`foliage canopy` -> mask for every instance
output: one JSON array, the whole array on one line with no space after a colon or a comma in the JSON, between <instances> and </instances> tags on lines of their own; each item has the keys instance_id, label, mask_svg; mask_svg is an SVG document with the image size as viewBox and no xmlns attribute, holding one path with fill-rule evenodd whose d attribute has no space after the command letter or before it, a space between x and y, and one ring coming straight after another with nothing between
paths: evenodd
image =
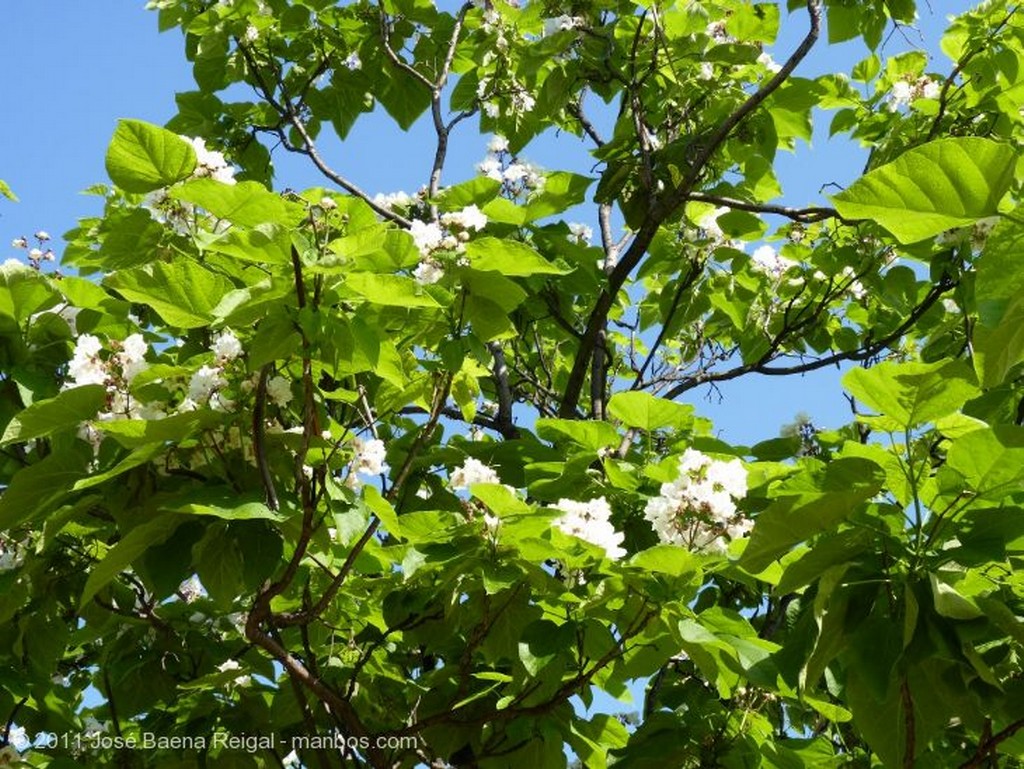
<instances>
[{"instance_id":1,"label":"foliage canopy","mask_svg":"<svg viewBox=\"0 0 1024 769\"><path fill-rule=\"evenodd\" d=\"M197 83L166 128L123 119L109 144L103 213L66 234L65 277L41 269L39 249L0 268L0 673L0 761L37 766L563 767L934 767L1024 765L1024 278L1020 156L1024 105L1024 20L1013 3L993 0L950 20L941 73L917 49L883 57L882 36L915 20L915 1L663 2L596 0L569 5L495 0L445 9L424 0L152 0L162 30L181 29ZM729 446L681 398L693 390L751 374L786 376L843 364L855 420L828 432L806 422L752 446ZM380 108L404 130L423 117L435 132L419 194L370 195L335 167L318 142ZM872 151L865 173L820 207L789 207L775 172L777 154L809 140L818 111L834 110L831 128ZM847 73L800 76L802 61L826 42L861 38L872 53ZM594 167L540 170L522 158L534 141L586 141ZM272 151L301 154L324 175L324 188L274 191ZM451 144L494 135L476 175L453 184L444 176ZM623 699L644 688L624 717L587 711L598 691ZM787 26L801 29L791 51L765 52ZM274 736L270 743L232 743L225 736Z\"/></svg>"}]
</instances>

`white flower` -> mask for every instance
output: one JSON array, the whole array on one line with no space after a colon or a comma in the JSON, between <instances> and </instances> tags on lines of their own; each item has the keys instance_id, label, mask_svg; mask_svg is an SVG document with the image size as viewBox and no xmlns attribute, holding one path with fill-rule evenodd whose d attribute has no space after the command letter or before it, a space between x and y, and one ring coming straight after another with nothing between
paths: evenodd
<instances>
[{"instance_id":1,"label":"white flower","mask_svg":"<svg viewBox=\"0 0 1024 769\"><path fill-rule=\"evenodd\" d=\"M237 358L241 355L243 349L240 342L230 329L226 329L214 337L213 341L210 348L219 363L222 364L233 360Z\"/></svg>"},{"instance_id":2,"label":"white flower","mask_svg":"<svg viewBox=\"0 0 1024 769\"><path fill-rule=\"evenodd\" d=\"M92 716L88 716L84 719L83 726L83 734L86 736L94 736L100 734L107 733L110 727L109 723L105 722L102 723Z\"/></svg>"},{"instance_id":3,"label":"white flower","mask_svg":"<svg viewBox=\"0 0 1024 769\"><path fill-rule=\"evenodd\" d=\"M509 146L508 141L504 136L495 134L487 144L488 152L495 154L508 151Z\"/></svg>"},{"instance_id":4,"label":"white flower","mask_svg":"<svg viewBox=\"0 0 1024 769\"><path fill-rule=\"evenodd\" d=\"M30 267L14 257L6 260L0 267L0 275L6 278L18 273L26 273L31 271Z\"/></svg>"},{"instance_id":5,"label":"white flower","mask_svg":"<svg viewBox=\"0 0 1024 769\"><path fill-rule=\"evenodd\" d=\"M230 658L216 668L220 672L232 672L240 669L238 662ZM247 686L251 683L251 676L247 675L240 675L233 679L233 684L244 687Z\"/></svg>"},{"instance_id":6,"label":"white flower","mask_svg":"<svg viewBox=\"0 0 1024 769\"><path fill-rule=\"evenodd\" d=\"M781 70L781 66L775 62L773 58L770 54L766 52L757 57L757 63L766 67L767 70L772 73L777 73Z\"/></svg>"},{"instance_id":7,"label":"white flower","mask_svg":"<svg viewBox=\"0 0 1024 769\"><path fill-rule=\"evenodd\" d=\"M412 201L412 197L403 191L385 194L379 193L374 197L373 202L378 206L389 209L396 207L404 207L409 205Z\"/></svg>"},{"instance_id":8,"label":"white flower","mask_svg":"<svg viewBox=\"0 0 1024 769\"><path fill-rule=\"evenodd\" d=\"M589 244L593 234L592 228L582 223L568 223L571 237L579 244Z\"/></svg>"},{"instance_id":9,"label":"white flower","mask_svg":"<svg viewBox=\"0 0 1024 769\"><path fill-rule=\"evenodd\" d=\"M852 266L846 266L842 271L842 276L850 281L845 290L857 300L862 300L867 294L866 290L862 283L856 279L856 273Z\"/></svg>"},{"instance_id":10,"label":"white flower","mask_svg":"<svg viewBox=\"0 0 1024 769\"><path fill-rule=\"evenodd\" d=\"M928 78L923 78L923 83L920 83L920 89L922 98L938 100L941 94L941 87L939 83Z\"/></svg>"},{"instance_id":11,"label":"white flower","mask_svg":"<svg viewBox=\"0 0 1024 769\"><path fill-rule=\"evenodd\" d=\"M51 239L51 237L47 231L43 230L39 230L33 235L36 239L42 242L45 242Z\"/></svg>"},{"instance_id":12,"label":"white flower","mask_svg":"<svg viewBox=\"0 0 1024 769\"><path fill-rule=\"evenodd\" d=\"M137 333L129 336L122 342L122 350L117 355L117 360L121 367L124 379L129 382L139 373L145 370L148 365L144 358L148 350L148 346L142 334Z\"/></svg>"},{"instance_id":13,"label":"white flower","mask_svg":"<svg viewBox=\"0 0 1024 769\"><path fill-rule=\"evenodd\" d=\"M444 237L444 233L438 224L434 222L429 223L418 220L413 220L410 226L409 232L413 238L417 249L425 256L440 246Z\"/></svg>"},{"instance_id":14,"label":"white flower","mask_svg":"<svg viewBox=\"0 0 1024 769\"><path fill-rule=\"evenodd\" d=\"M209 177L226 184L235 184L234 169L227 161L221 152L208 149L204 141L200 138L181 137L191 144L195 153L197 162L193 175L197 178Z\"/></svg>"},{"instance_id":15,"label":"white flower","mask_svg":"<svg viewBox=\"0 0 1024 769\"><path fill-rule=\"evenodd\" d=\"M360 58L357 52L353 52L344 60L343 65L349 70L353 71L361 69L362 63Z\"/></svg>"},{"instance_id":16,"label":"white flower","mask_svg":"<svg viewBox=\"0 0 1024 769\"><path fill-rule=\"evenodd\" d=\"M544 26L544 36L549 36L560 31L571 30L581 25L584 21L580 18L564 14L555 18L546 19Z\"/></svg>"},{"instance_id":17,"label":"white flower","mask_svg":"<svg viewBox=\"0 0 1024 769\"><path fill-rule=\"evenodd\" d=\"M202 597L206 596L207 592L197 575L194 574L179 585L178 590L186 603L192 603Z\"/></svg>"},{"instance_id":18,"label":"white flower","mask_svg":"<svg viewBox=\"0 0 1024 769\"><path fill-rule=\"evenodd\" d=\"M24 750L30 746L31 742L24 727L18 726L16 727L11 727L8 734L8 743L20 751Z\"/></svg>"},{"instance_id":19,"label":"white flower","mask_svg":"<svg viewBox=\"0 0 1024 769\"><path fill-rule=\"evenodd\" d=\"M732 40L731 36L726 32L726 25L725 21L716 21L709 23L706 27L705 32L714 42L719 43L728 42Z\"/></svg>"},{"instance_id":20,"label":"white flower","mask_svg":"<svg viewBox=\"0 0 1024 769\"><path fill-rule=\"evenodd\" d=\"M24 558L24 554L20 552L16 547L6 547L0 542L0 572L9 571L19 567L23 562Z\"/></svg>"},{"instance_id":21,"label":"white flower","mask_svg":"<svg viewBox=\"0 0 1024 769\"><path fill-rule=\"evenodd\" d=\"M196 404L202 404L208 401L215 390L228 384L221 375L221 369L217 367L202 366L191 378L189 385L188 399Z\"/></svg>"},{"instance_id":22,"label":"white flower","mask_svg":"<svg viewBox=\"0 0 1024 769\"><path fill-rule=\"evenodd\" d=\"M521 114L531 112L535 106L535 98L527 91L520 89L512 94L512 109L515 114Z\"/></svg>"},{"instance_id":23,"label":"white flower","mask_svg":"<svg viewBox=\"0 0 1024 769\"><path fill-rule=\"evenodd\" d=\"M554 521L554 525L569 535L575 536L605 549L607 556L612 559L619 559L627 553L621 546L624 539L624 534L615 530L610 521L611 507L604 496L584 502L562 498L553 507L564 512L563 516Z\"/></svg>"},{"instance_id":24,"label":"white flower","mask_svg":"<svg viewBox=\"0 0 1024 769\"><path fill-rule=\"evenodd\" d=\"M253 25L248 25L245 31L244 36L244 40L249 43L253 43L258 39L259 35L259 30Z\"/></svg>"},{"instance_id":25,"label":"white flower","mask_svg":"<svg viewBox=\"0 0 1024 769\"><path fill-rule=\"evenodd\" d=\"M470 230L481 231L486 225L488 220L486 215L482 213L478 207L474 204L462 209L461 211L445 213L441 217L441 222L448 227L455 227L465 230Z\"/></svg>"},{"instance_id":26,"label":"white flower","mask_svg":"<svg viewBox=\"0 0 1024 769\"><path fill-rule=\"evenodd\" d=\"M28 240L24 237L19 237L12 240L11 245L12 248L27 249L28 247Z\"/></svg>"},{"instance_id":27,"label":"white flower","mask_svg":"<svg viewBox=\"0 0 1024 769\"><path fill-rule=\"evenodd\" d=\"M703 215L697 222L698 227L704 230L707 237L713 240L720 240L725 236L717 221L718 217L730 211L725 207L718 207Z\"/></svg>"},{"instance_id":28,"label":"white flower","mask_svg":"<svg viewBox=\"0 0 1024 769\"><path fill-rule=\"evenodd\" d=\"M31 261L38 262L43 260L44 254L42 250L38 248L32 248L29 252L29 257L28 257Z\"/></svg>"},{"instance_id":29,"label":"white flower","mask_svg":"<svg viewBox=\"0 0 1024 769\"><path fill-rule=\"evenodd\" d=\"M290 381L281 376L274 376L267 382L266 393L271 402L280 407L285 407L293 398Z\"/></svg>"},{"instance_id":30,"label":"white flower","mask_svg":"<svg viewBox=\"0 0 1024 769\"><path fill-rule=\"evenodd\" d=\"M715 74L714 65L710 62L705 61L701 63L698 79L705 81L709 81L713 79Z\"/></svg>"},{"instance_id":31,"label":"white flower","mask_svg":"<svg viewBox=\"0 0 1024 769\"><path fill-rule=\"evenodd\" d=\"M444 275L444 269L437 261L427 258L420 262L413 272L413 276L417 282L423 285L433 284L441 280Z\"/></svg>"},{"instance_id":32,"label":"white flower","mask_svg":"<svg viewBox=\"0 0 1024 769\"><path fill-rule=\"evenodd\" d=\"M498 104L493 102L487 102L483 104L483 110L487 117L496 118L500 115L500 108Z\"/></svg>"},{"instance_id":33,"label":"white flower","mask_svg":"<svg viewBox=\"0 0 1024 769\"><path fill-rule=\"evenodd\" d=\"M294 749L282 759L282 766L288 769L296 769L301 766L301 760Z\"/></svg>"},{"instance_id":34,"label":"white flower","mask_svg":"<svg viewBox=\"0 0 1024 769\"><path fill-rule=\"evenodd\" d=\"M323 196L319 202L319 207L326 211L333 210L337 208L337 203L333 197L327 196Z\"/></svg>"},{"instance_id":35,"label":"white flower","mask_svg":"<svg viewBox=\"0 0 1024 769\"><path fill-rule=\"evenodd\" d=\"M889 107L890 111L895 111L909 103L913 97L914 93L914 88L910 83L904 80L901 80L894 83L889 98Z\"/></svg>"},{"instance_id":36,"label":"white flower","mask_svg":"<svg viewBox=\"0 0 1024 769\"><path fill-rule=\"evenodd\" d=\"M747 473L740 460L717 461L698 451L688 448L679 459L679 474L674 482L662 484L659 496L649 500L645 510L645 515L662 542L684 546L694 550L725 551L726 537L733 539L749 534L752 523L737 511L735 500L745 496L747 488Z\"/></svg>"},{"instance_id":37,"label":"white flower","mask_svg":"<svg viewBox=\"0 0 1024 769\"><path fill-rule=\"evenodd\" d=\"M494 157L487 157L476 166L478 172L488 178L494 179L499 182L503 180L503 175L500 161Z\"/></svg>"},{"instance_id":38,"label":"white flower","mask_svg":"<svg viewBox=\"0 0 1024 769\"><path fill-rule=\"evenodd\" d=\"M762 245L753 252L752 257L753 267L760 272L765 273L777 278L796 263L779 255L774 248L768 245Z\"/></svg>"},{"instance_id":39,"label":"white flower","mask_svg":"<svg viewBox=\"0 0 1024 769\"><path fill-rule=\"evenodd\" d=\"M467 457L463 465L452 472L449 479L454 490L465 490L474 484L501 484L500 478L494 470L473 457Z\"/></svg>"},{"instance_id":40,"label":"white flower","mask_svg":"<svg viewBox=\"0 0 1024 769\"><path fill-rule=\"evenodd\" d=\"M74 353L72 358L68 365L68 374L72 381L70 386L74 387L90 384L105 384L109 377L106 365L98 355L103 346L98 338L89 334L83 334L78 337Z\"/></svg>"},{"instance_id":41,"label":"white flower","mask_svg":"<svg viewBox=\"0 0 1024 769\"><path fill-rule=\"evenodd\" d=\"M386 448L382 440L374 439L366 441L356 438L353 442L355 453L354 466L355 472L373 475L381 474L384 470L384 465L386 454Z\"/></svg>"}]
</instances>

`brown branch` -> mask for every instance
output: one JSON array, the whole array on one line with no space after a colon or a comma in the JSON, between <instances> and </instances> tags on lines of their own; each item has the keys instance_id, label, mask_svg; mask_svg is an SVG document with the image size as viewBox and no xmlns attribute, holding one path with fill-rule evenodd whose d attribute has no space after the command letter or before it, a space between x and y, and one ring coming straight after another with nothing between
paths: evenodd
<instances>
[{"instance_id":1,"label":"brown branch","mask_svg":"<svg viewBox=\"0 0 1024 769\"><path fill-rule=\"evenodd\" d=\"M1024 728L1024 718L1013 722L1000 731L987 737L983 736L972 758L959 765L958 769L977 769L984 764L986 757L994 753L1000 743L1012 737L1019 731ZM987 721L987 729L991 731L991 724Z\"/></svg>"},{"instance_id":2,"label":"brown branch","mask_svg":"<svg viewBox=\"0 0 1024 769\"><path fill-rule=\"evenodd\" d=\"M280 507L273 480L269 467L266 454L265 437L265 410L267 395L267 383L272 364L268 363L262 367L255 393L252 422L253 447L256 462L264 489L267 508L273 511L278 511Z\"/></svg>"},{"instance_id":3,"label":"brown branch","mask_svg":"<svg viewBox=\"0 0 1024 769\"><path fill-rule=\"evenodd\" d=\"M709 203L734 209L756 213L774 214L785 217L800 223L812 223L832 218L845 224L853 224L852 220L843 219L834 208L814 206L805 208L796 208L779 205L754 203L705 193L695 192L688 196L689 200Z\"/></svg>"},{"instance_id":4,"label":"brown branch","mask_svg":"<svg viewBox=\"0 0 1024 769\"><path fill-rule=\"evenodd\" d=\"M749 373L756 373L769 376L784 376L806 373L845 361L863 361L873 357L901 338L940 297L956 285L948 276L944 280L934 286L922 301L897 328L882 338L851 351L837 353L796 365L773 367L764 365L779 351L776 344L758 361L719 373L699 373L685 379L666 393L664 398L673 399L700 385L731 380ZM786 336L792 330L784 329ZM781 342L777 334L776 340Z\"/></svg>"}]
</instances>

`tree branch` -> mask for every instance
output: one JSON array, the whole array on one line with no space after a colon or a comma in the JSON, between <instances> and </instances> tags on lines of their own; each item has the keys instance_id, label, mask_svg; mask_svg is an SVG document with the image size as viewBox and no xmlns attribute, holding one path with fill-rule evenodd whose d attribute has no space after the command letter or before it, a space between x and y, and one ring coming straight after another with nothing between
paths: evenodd
<instances>
[{"instance_id":1,"label":"tree branch","mask_svg":"<svg viewBox=\"0 0 1024 769\"><path fill-rule=\"evenodd\" d=\"M807 55L819 37L821 16L819 0L807 0L807 7L810 18L810 29L801 43L773 77L752 95L714 131L695 158L688 172L673 192L646 216L631 245L609 276L608 286L600 293L588 319L586 330L582 338L565 388L559 412L561 418L575 418L589 362L600 331L604 328L607 317L617 295L634 269L638 265L662 223L689 198L709 161L735 128L783 84L796 67Z\"/></svg>"}]
</instances>

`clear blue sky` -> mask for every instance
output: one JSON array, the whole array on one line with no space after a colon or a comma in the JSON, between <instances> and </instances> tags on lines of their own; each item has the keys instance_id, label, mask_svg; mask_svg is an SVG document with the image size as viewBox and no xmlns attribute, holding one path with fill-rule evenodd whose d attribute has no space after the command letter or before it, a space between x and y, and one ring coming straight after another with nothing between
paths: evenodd
<instances>
[{"instance_id":1,"label":"clear blue sky","mask_svg":"<svg viewBox=\"0 0 1024 769\"><path fill-rule=\"evenodd\" d=\"M99 213L99 199L80 196L80 191L106 178L102 159L118 118L130 117L162 124L175 114L174 93L193 88L189 63L184 58L182 37L177 30L159 34L156 13L145 11L142 0L4 0L0 17L4 31L5 76L0 91L7 110L0 127L0 178L8 182L22 201L16 205L0 199L0 260L15 255L9 240L44 228L56 237L75 225L77 217ZM835 428L850 418L838 384L840 373L831 368L800 378L749 377L720 387L725 400L698 390L691 397L701 413L713 418L725 441L748 443L771 437L800 410L809 414L821 425ZM344 145L326 142L322 148L330 163L370 192L412 191L426 182L432 135L424 120L406 136L384 119L361 120ZM828 112L818 121L813 147L801 146L795 157L782 152L779 165L788 204L823 203L818 190L826 182L850 183L864 166L864 153L844 140L828 142ZM584 144L572 136L529 146L524 156L548 168L570 167L585 173L591 166ZM455 137L448 181L465 178L485 151L486 140L469 124ZM850 68L866 51L852 44L829 47L822 41L797 75ZM934 12L921 3L921 29L932 51L946 13L963 11L968 3L937 1ZM324 183L301 162L279 158L277 186L299 188ZM773 55L781 62L807 29L806 12L784 16L782 34ZM887 44L890 54L908 47L898 34ZM947 73L951 66L940 57L928 69ZM907 34L919 45L921 41L912 30Z\"/></svg>"}]
</instances>

